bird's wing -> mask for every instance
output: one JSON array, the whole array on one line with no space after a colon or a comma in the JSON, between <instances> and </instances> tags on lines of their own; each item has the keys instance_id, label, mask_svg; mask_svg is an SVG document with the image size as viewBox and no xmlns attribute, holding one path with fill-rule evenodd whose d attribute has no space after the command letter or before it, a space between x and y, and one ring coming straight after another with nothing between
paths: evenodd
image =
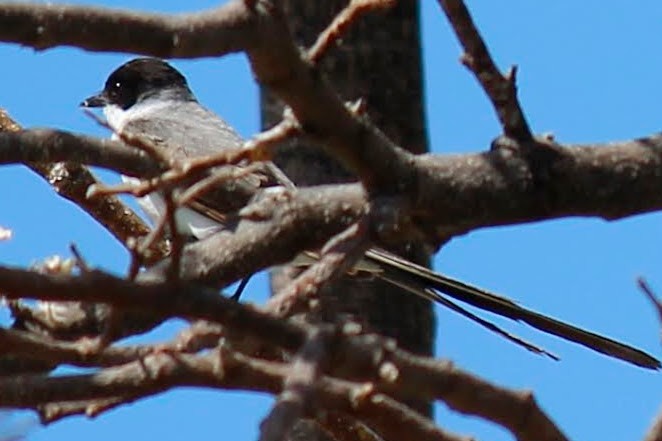
<instances>
[{"instance_id":1,"label":"bird's wing","mask_svg":"<svg viewBox=\"0 0 662 441\"><path fill-rule=\"evenodd\" d=\"M372 248L366 252L365 258L372 266L372 271L376 276L426 299L446 305L448 300L436 291L438 291L470 305L518 321L522 321L540 330L579 344L612 357L649 369L657 369L661 367L660 361L644 352L631 346L560 321L523 307L505 297L497 295L440 274L388 252Z\"/></svg>"}]
</instances>

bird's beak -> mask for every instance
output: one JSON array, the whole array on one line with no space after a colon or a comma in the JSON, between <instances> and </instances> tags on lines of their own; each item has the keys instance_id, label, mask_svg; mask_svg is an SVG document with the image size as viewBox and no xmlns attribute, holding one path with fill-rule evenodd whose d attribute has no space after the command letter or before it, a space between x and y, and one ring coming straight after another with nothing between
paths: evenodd
<instances>
[{"instance_id":1,"label":"bird's beak","mask_svg":"<svg viewBox=\"0 0 662 441\"><path fill-rule=\"evenodd\" d=\"M88 98L81 102L80 105L81 107L90 108L94 108L103 107L109 103L109 102L106 96L103 92L101 92Z\"/></svg>"}]
</instances>

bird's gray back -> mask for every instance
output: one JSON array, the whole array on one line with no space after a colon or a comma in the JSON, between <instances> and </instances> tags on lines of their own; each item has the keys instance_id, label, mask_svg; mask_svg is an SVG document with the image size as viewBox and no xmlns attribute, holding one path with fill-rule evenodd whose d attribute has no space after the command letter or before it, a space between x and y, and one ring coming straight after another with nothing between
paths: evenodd
<instances>
[{"instance_id":1,"label":"bird's gray back","mask_svg":"<svg viewBox=\"0 0 662 441\"><path fill-rule=\"evenodd\" d=\"M160 147L166 149L177 160L183 160L212 155L228 149L235 149L240 147L243 141L231 126L214 113L194 101L170 101L146 106L141 109L135 109L135 114L131 116L119 130L123 133L136 134L147 137Z\"/></svg>"}]
</instances>

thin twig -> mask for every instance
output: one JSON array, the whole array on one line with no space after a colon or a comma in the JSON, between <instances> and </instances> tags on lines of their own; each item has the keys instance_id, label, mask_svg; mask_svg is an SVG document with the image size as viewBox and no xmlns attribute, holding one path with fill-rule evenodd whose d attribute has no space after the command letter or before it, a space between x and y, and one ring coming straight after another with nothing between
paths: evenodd
<instances>
[{"instance_id":1,"label":"thin twig","mask_svg":"<svg viewBox=\"0 0 662 441\"><path fill-rule=\"evenodd\" d=\"M438 0L465 51L461 58L462 63L471 70L490 99L498 117L505 135L526 145L534 139L517 97L516 84L516 68L512 67L505 76L499 71L490 54L486 44L478 31L466 6L462 0Z\"/></svg>"},{"instance_id":2,"label":"thin twig","mask_svg":"<svg viewBox=\"0 0 662 441\"><path fill-rule=\"evenodd\" d=\"M167 225L167 219L165 216L161 216L158 221L154 226L154 227L144 239L140 243L136 249L137 254L140 256L140 262L144 259L145 252L152 247L155 242L159 241L165 237L165 229Z\"/></svg>"},{"instance_id":3,"label":"thin twig","mask_svg":"<svg viewBox=\"0 0 662 441\"><path fill-rule=\"evenodd\" d=\"M176 199L176 205L180 206L184 206L191 203L195 199L200 198L221 184L228 181L240 179L243 177L250 176L257 171L263 168L259 162L254 164L250 164L240 168L235 167L233 168L216 170L208 176L195 182L183 191Z\"/></svg>"},{"instance_id":4,"label":"thin twig","mask_svg":"<svg viewBox=\"0 0 662 441\"><path fill-rule=\"evenodd\" d=\"M76 245L73 242L70 246L70 250L74 258L76 265L80 271L85 272L89 271L90 267L80 251Z\"/></svg>"},{"instance_id":5,"label":"thin twig","mask_svg":"<svg viewBox=\"0 0 662 441\"><path fill-rule=\"evenodd\" d=\"M167 280L172 283L178 283L180 276L180 269L182 253L185 243L185 239L180 232L177 217L177 206L174 200L172 191L166 191L162 194L165 205L165 211L162 215L169 228L171 249L169 267Z\"/></svg>"},{"instance_id":6,"label":"thin twig","mask_svg":"<svg viewBox=\"0 0 662 441\"><path fill-rule=\"evenodd\" d=\"M71 342L58 340L42 335L27 331L0 329L0 343L3 349L3 355L9 354L20 355L33 360L39 360L82 367L108 367L120 365L135 361L155 352L186 352L191 353L215 346L222 335L222 330L218 325L203 321L196 321L194 324L180 332L171 342L147 345L123 346L103 347L100 351L91 353L86 345L79 342Z\"/></svg>"},{"instance_id":7,"label":"thin twig","mask_svg":"<svg viewBox=\"0 0 662 441\"><path fill-rule=\"evenodd\" d=\"M347 6L335 16L332 22L318 37L315 43L308 51L307 56L309 61L313 64L318 64L320 60L324 55L349 29L362 15L370 12L390 9L398 2L395 0L351 0Z\"/></svg>"},{"instance_id":8,"label":"thin twig","mask_svg":"<svg viewBox=\"0 0 662 441\"><path fill-rule=\"evenodd\" d=\"M291 138L302 133L302 129L299 123L296 119L290 108L285 108L283 112L283 119L276 125L254 136L245 143L244 147L249 150L265 152L270 148Z\"/></svg>"},{"instance_id":9,"label":"thin twig","mask_svg":"<svg viewBox=\"0 0 662 441\"><path fill-rule=\"evenodd\" d=\"M637 283L641 290L644 292L655 308L657 312L660 325L662 325L662 302L655 293L647 282L643 277L637 278Z\"/></svg>"}]
</instances>

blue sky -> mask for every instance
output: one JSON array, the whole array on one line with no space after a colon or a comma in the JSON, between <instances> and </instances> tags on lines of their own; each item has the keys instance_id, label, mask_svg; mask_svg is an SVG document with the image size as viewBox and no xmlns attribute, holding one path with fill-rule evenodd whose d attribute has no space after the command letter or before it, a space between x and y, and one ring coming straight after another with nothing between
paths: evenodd
<instances>
[{"instance_id":1,"label":"blue sky","mask_svg":"<svg viewBox=\"0 0 662 441\"><path fill-rule=\"evenodd\" d=\"M559 141L571 143L609 141L643 136L659 130L660 75L662 70L658 31L662 18L662 3L650 1L638 2L635 8L623 2L526 2L506 0L498 2L473 1L468 4L498 64L504 69L518 63L521 104L535 132L553 132ZM635 345L659 356L659 328L654 311L634 285L635 276L644 275L662 294L661 245L662 219L658 213L611 222L594 219L570 219L479 230L453 240L434 259L438 270L511 297L529 307ZM453 359L459 367L510 388L533 390L539 403L572 439L640 439L660 406L660 374L641 370L505 320L494 320L562 357L561 363L535 356L500 339L446 310L438 308L437 356ZM196 439L255 439L259 422L269 410L270 397L232 392L178 390L115 410L92 421L77 417L30 431L29 440L109 440L146 437L163 440ZM41 52L0 43L0 105L26 127L53 127L102 136L107 135L78 109L77 103L100 88L109 72L130 57L123 54L96 54L70 48ZM54 254L66 255L69 242L75 242L91 263L119 273L125 269L128 256L114 240L75 206L58 198L42 180L20 166L0 168L0 225L13 229L14 239L0 245L0 264L24 265ZM490 105L472 76L458 62L460 50L436 2L423 1L425 75L430 144L435 152L470 152L485 149L500 130ZM246 137L258 131L257 90L243 55L223 58L176 62L201 100L232 123ZM481 420L456 416L441 404L436 407L436 416L449 430L487 440L510 440L509 433ZM176 11L201 9L215 5L210 1L189 1L185 8L173 1L123 1L124 5L146 10ZM264 278L250 285L246 301L263 302L267 295ZM157 337L166 338L177 325L171 324L158 331ZM102 172L104 179L117 179L110 173Z\"/></svg>"}]
</instances>

